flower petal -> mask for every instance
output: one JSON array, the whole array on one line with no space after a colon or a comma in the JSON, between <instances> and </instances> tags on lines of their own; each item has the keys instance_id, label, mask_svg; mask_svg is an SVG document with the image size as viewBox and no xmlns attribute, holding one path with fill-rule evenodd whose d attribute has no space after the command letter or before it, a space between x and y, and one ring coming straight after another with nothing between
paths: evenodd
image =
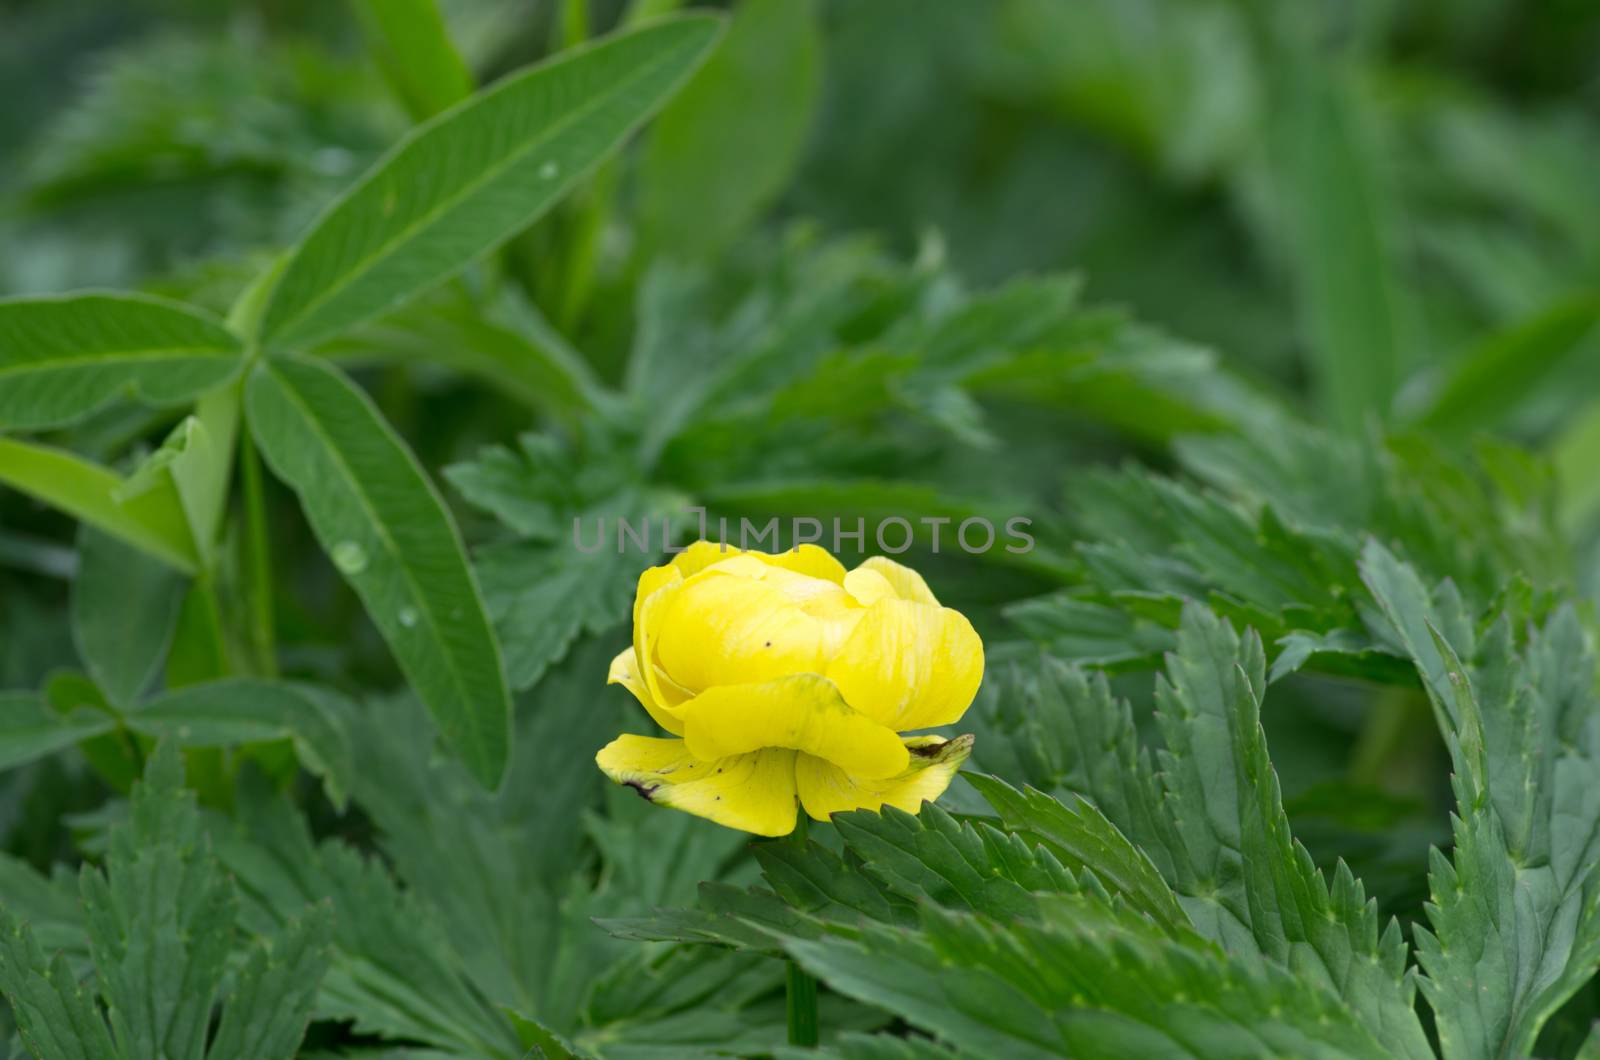
<instances>
[{"instance_id":1,"label":"flower petal","mask_svg":"<svg viewBox=\"0 0 1600 1060\"><path fill-rule=\"evenodd\" d=\"M882 576L892 585L898 598L938 606L938 601L921 575L913 569L881 556L873 556L861 563L852 573L869 571Z\"/></svg>"},{"instance_id":2,"label":"flower petal","mask_svg":"<svg viewBox=\"0 0 1600 1060\"><path fill-rule=\"evenodd\" d=\"M814 544L800 544L796 549L774 554L752 553L768 564L811 577L831 582L837 585L843 584L846 572L842 564L826 550Z\"/></svg>"},{"instance_id":3,"label":"flower petal","mask_svg":"<svg viewBox=\"0 0 1600 1060\"><path fill-rule=\"evenodd\" d=\"M834 643L844 643L842 638L830 639L827 623L807 612L782 583L786 579L823 585L827 584L768 567L743 555L702 571L674 590L662 613L651 616L659 629L655 657L663 671L683 686L697 691L720 685L755 683L794 673L813 673L821 671ZM752 569L762 575L770 573L781 577L774 579L747 576Z\"/></svg>"},{"instance_id":4,"label":"flower petal","mask_svg":"<svg viewBox=\"0 0 1600 1060\"><path fill-rule=\"evenodd\" d=\"M805 754L800 754L796 768L798 793L806 813L816 820L826 820L834 813L858 809L869 809L879 813L885 803L913 814L918 813L923 803L934 801L945 791L956 772L969 755L974 741L972 736L964 735L948 741L938 737L911 737L904 741L911 754L909 767L897 776L876 780L853 777L836 765Z\"/></svg>"},{"instance_id":5,"label":"flower petal","mask_svg":"<svg viewBox=\"0 0 1600 1060\"><path fill-rule=\"evenodd\" d=\"M897 733L849 707L832 683L814 674L797 674L766 682L718 687L703 692L681 708L687 746L698 759L713 760L766 748L791 748L836 764L853 775L872 778L891 777L907 769L908 753Z\"/></svg>"},{"instance_id":6,"label":"flower petal","mask_svg":"<svg viewBox=\"0 0 1600 1060\"><path fill-rule=\"evenodd\" d=\"M634 788L646 800L706 818L724 826L766 836L786 835L793 830L796 819L795 752L787 750L764 750L711 762L696 760L682 740L645 737L627 734L611 742L596 755L597 766L615 781Z\"/></svg>"},{"instance_id":7,"label":"flower petal","mask_svg":"<svg viewBox=\"0 0 1600 1060\"><path fill-rule=\"evenodd\" d=\"M643 677L638 665L636 650L630 647L615 657L610 665L607 684L622 684L641 704L656 723L675 735L683 735L683 724L674 711L689 697L660 675L656 675L658 685L668 702L659 702Z\"/></svg>"},{"instance_id":8,"label":"flower petal","mask_svg":"<svg viewBox=\"0 0 1600 1060\"><path fill-rule=\"evenodd\" d=\"M893 584L879 571L859 567L846 574L844 581L844 587L851 597L863 607L868 607L881 599L899 599L898 594Z\"/></svg>"},{"instance_id":9,"label":"flower petal","mask_svg":"<svg viewBox=\"0 0 1600 1060\"><path fill-rule=\"evenodd\" d=\"M668 700L659 678L656 663L656 643L659 638L659 618L666 604L683 581L682 573L670 564L646 569L640 576L633 611L633 647L638 664L637 671L654 701L659 704Z\"/></svg>"},{"instance_id":10,"label":"flower petal","mask_svg":"<svg viewBox=\"0 0 1600 1060\"><path fill-rule=\"evenodd\" d=\"M704 540L698 540L674 556L670 565L679 571L684 578L690 577L706 568L731 557L743 554L740 549L730 545Z\"/></svg>"},{"instance_id":11,"label":"flower petal","mask_svg":"<svg viewBox=\"0 0 1600 1060\"><path fill-rule=\"evenodd\" d=\"M984 660L982 642L968 620L955 610L917 602L883 599L870 606L823 673L834 682L850 706L898 732L954 723L966 712L981 682Z\"/></svg>"}]
</instances>

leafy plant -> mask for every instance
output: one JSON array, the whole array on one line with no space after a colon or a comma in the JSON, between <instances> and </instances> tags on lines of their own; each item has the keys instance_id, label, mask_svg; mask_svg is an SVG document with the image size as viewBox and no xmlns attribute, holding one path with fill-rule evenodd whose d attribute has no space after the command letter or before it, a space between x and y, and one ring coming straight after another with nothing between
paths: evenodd
<instances>
[{"instance_id":1,"label":"leafy plant","mask_svg":"<svg viewBox=\"0 0 1600 1060\"><path fill-rule=\"evenodd\" d=\"M1593 120L1596 13L1581 5L1275 5L1167 0L735 0L523 5L501 1L19 2L0 42L0 834L0 1057L257 1058L829 1056L865 1060L1072 1056L1600 1057L1600 692L1595 663L1600 131ZM777 551L809 535L852 567L874 552L908 563L983 636L986 676L958 731L975 733L971 760L936 806L840 814L799 841L758 841L649 806L595 768L601 746L652 722L605 679L625 639L639 573L700 536ZM785 994L815 981L818 1044L804 1045Z\"/></svg>"}]
</instances>

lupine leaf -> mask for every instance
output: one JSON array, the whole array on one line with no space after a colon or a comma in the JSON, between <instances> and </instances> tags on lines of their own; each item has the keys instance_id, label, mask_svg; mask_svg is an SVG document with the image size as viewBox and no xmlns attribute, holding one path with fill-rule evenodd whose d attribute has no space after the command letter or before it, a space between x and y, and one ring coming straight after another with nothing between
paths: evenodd
<instances>
[{"instance_id":1,"label":"lupine leaf","mask_svg":"<svg viewBox=\"0 0 1600 1060\"><path fill-rule=\"evenodd\" d=\"M184 573L193 573L199 566L199 555L180 496L170 480L155 481L130 496L124 493L127 481L114 472L65 450L0 437L0 481L35 497L82 521L138 546Z\"/></svg>"},{"instance_id":2,"label":"lupine leaf","mask_svg":"<svg viewBox=\"0 0 1600 1060\"><path fill-rule=\"evenodd\" d=\"M261 339L273 348L301 348L348 329L445 279L534 220L662 104L700 62L719 32L719 20L700 16L671 20L579 49L504 80L416 129L325 214L302 240L276 286L261 323Z\"/></svg>"},{"instance_id":3,"label":"lupine leaf","mask_svg":"<svg viewBox=\"0 0 1600 1060\"><path fill-rule=\"evenodd\" d=\"M306 360L280 359L259 364L249 379L247 402L251 430L272 470L296 491L317 539L358 595L421 699L430 708L447 740L485 786L498 785L507 756L509 701L500 653L454 522L415 459L363 393L334 368Z\"/></svg>"},{"instance_id":4,"label":"lupine leaf","mask_svg":"<svg viewBox=\"0 0 1600 1060\"><path fill-rule=\"evenodd\" d=\"M48 298L0 300L0 429L38 430L79 421L121 394L158 405L174 405L227 382L243 365L243 343L217 320L179 303L128 294L93 292Z\"/></svg>"}]
</instances>

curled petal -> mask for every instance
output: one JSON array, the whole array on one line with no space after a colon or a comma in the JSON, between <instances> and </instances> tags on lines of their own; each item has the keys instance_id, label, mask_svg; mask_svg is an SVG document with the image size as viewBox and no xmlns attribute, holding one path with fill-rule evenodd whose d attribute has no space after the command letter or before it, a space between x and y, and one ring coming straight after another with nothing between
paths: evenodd
<instances>
[{"instance_id":1,"label":"curled petal","mask_svg":"<svg viewBox=\"0 0 1600 1060\"><path fill-rule=\"evenodd\" d=\"M667 702L667 696L658 675L658 668L655 664L660 625L659 620L664 608L683 581L683 575L672 565L647 568L640 576L633 612L633 646L637 663L636 671L656 704Z\"/></svg>"},{"instance_id":2,"label":"curled petal","mask_svg":"<svg viewBox=\"0 0 1600 1060\"><path fill-rule=\"evenodd\" d=\"M666 698L663 702L657 699L642 675L638 664L636 650L630 647L615 657L610 665L607 684L622 684L641 704L657 724L675 735L683 735L683 722L677 717L676 710L689 696L662 675L656 674L656 684Z\"/></svg>"},{"instance_id":3,"label":"curled petal","mask_svg":"<svg viewBox=\"0 0 1600 1060\"><path fill-rule=\"evenodd\" d=\"M647 800L706 818L723 826L767 836L785 835L793 830L796 818L795 751L769 749L708 762L699 760L689 752L683 740L624 735L602 748L596 757L597 766L616 782L632 787Z\"/></svg>"},{"instance_id":4,"label":"curled petal","mask_svg":"<svg viewBox=\"0 0 1600 1060\"><path fill-rule=\"evenodd\" d=\"M744 554L741 550L733 546L704 540L698 540L673 557L670 565L686 579L711 566L735 556Z\"/></svg>"},{"instance_id":5,"label":"curled petal","mask_svg":"<svg viewBox=\"0 0 1600 1060\"><path fill-rule=\"evenodd\" d=\"M826 820L834 813L858 809L878 811L887 804L910 813L918 813L924 802L934 801L945 791L956 772L971 752L974 737L965 735L947 741L938 737L914 737L904 740L910 754L909 767L894 777L875 780L852 776L836 765L805 754L800 754L796 768L798 793L806 814L817 820Z\"/></svg>"},{"instance_id":6,"label":"curled petal","mask_svg":"<svg viewBox=\"0 0 1600 1060\"><path fill-rule=\"evenodd\" d=\"M702 693L681 708L686 745L698 759L713 760L766 748L789 748L831 762L857 777L880 778L893 776L907 769L909 754L898 734L849 707L831 682L814 674L796 674L761 683L717 687Z\"/></svg>"},{"instance_id":7,"label":"curled petal","mask_svg":"<svg viewBox=\"0 0 1600 1060\"><path fill-rule=\"evenodd\" d=\"M882 599L870 606L824 671L851 706L897 732L950 724L960 719L976 694L983 674L983 645L967 618L952 609L903 600Z\"/></svg>"},{"instance_id":8,"label":"curled petal","mask_svg":"<svg viewBox=\"0 0 1600 1060\"><path fill-rule=\"evenodd\" d=\"M882 556L873 556L864 561L850 573L868 572L883 577L893 588L896 596L900 599L938 606L938 601L923 578L917 571Z\"/></svg>"},{"instance_id":9,"label":"curled petal","mask_svg":"<svg viewBox=\"0 0 1600 1060\"><path fill-rule=\"evenodd\" d=\"M830 582L837 585L843 584L846 574L845 568L837 559L824 549L814 544L802 544L793 550L774 554L752 553L768 564L810 577Z\"/></svg>"},{"instance_id":10,"label":"curled petal","mask_svg":"<svg viewBox=\"0 0 1600 1060\"><path fill-rule=\"evenodd\" d=\"M845 575L844 587L853 599L863 607L868 607L882 599L898 599L898 595L893 584L879 571L859 567Z\"/></svg>"}]
</instances>

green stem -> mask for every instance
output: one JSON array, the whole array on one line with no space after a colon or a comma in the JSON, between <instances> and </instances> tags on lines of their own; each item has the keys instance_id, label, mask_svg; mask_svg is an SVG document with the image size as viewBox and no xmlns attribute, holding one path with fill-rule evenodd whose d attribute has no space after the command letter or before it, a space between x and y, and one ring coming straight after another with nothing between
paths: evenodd
<instances>
[{"instance_id":1,"label":"green stem","mask_svg":"<svg viewBox=\"0 0 1600 1060\"><path fill-rule=\"evenodd\" d=\"M240 443L241 478L244 495L244 573L249 613L249 639L256 669L263 676L271 677L276 675L271 559L261 464L249 431L243 431Z\"/></svg>"},{"instance_id":2,"label":"green stem","mask_svg":"<svg viewBox=\"0 0 1600 1060\"><path fill-rule=\"evenodd\" d=\"M816 979L805 971L792 958L788 961L786 986L788 1041L793 1046L816 1046L819 1041L818 999L818 984ZM798 823L787 841L803 849L807 841L808 818L802 809L798 815Z\"/></svg>"}]
</instances>

